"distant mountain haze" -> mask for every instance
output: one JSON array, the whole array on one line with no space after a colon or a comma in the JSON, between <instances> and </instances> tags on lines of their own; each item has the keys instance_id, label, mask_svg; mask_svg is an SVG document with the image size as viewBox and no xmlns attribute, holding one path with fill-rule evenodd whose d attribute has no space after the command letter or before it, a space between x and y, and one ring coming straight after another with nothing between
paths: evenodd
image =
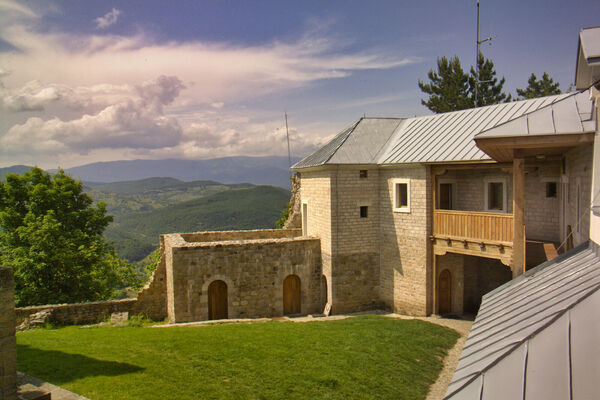
<instances>
[{"instance_id":1,"label":"distant mountain haze","mask_svg":"<svg viewBox=\"0 0 600 400\"><path fill-rule=\"evenodd\" d=\"M109 183L111 182L137 180L154 177L170 177L184 181L211 180L224 183L250 183L258 185L271 185L290 189L290 172L287 157L274 156L260 157L250 157L240 156L198 160L167 159L161 160L129 160L93 163L65 169L65 171L74 177L84 181ZM292 159L292 165L300 159L296 157Z\"/></svg>"}]
</instances>

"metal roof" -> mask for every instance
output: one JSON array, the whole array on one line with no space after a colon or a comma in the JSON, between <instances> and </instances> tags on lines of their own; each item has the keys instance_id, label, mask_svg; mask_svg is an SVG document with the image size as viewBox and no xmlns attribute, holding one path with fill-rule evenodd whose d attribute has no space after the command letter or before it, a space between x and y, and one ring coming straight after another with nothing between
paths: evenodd
<instances>
[{"instance_id":1,"label":"metal roof","mask_svg":"<svg viewBox=\"0 0 600 400\"><path fill-rule=\"evenodd\" d=\"M484 400L520 398L525 400L552 399L588 399L597 398L597 382L600 374L600 259L598 245L590 241L553 260L547 262L527 272L484 296L479 312L466 342L445 399L473 399Z\"/></svg>"},{"instance_id":2,"label":"metal roof","mask_svg":"<svg viewBox=\"0 0 600 400\"><path fill-rule=\"evenodd\" d=\"M455 162L491 160L489 156L479 149L473 139L478 137L516 135L535 134L593 132L594 125L591 100L583 93L570 93L511 102L458 111L405 119L391 118L362 118L341 132L325 145L294 165L292 169L298 169L328 164L393 164Z\"/></svg>"},{"instance_id":3,"label":"metal roof","mask_svg":"<svg viewBox=\"0 0 600 400\"><path fill-rule=\"evenodd\" d=\"M593 119L593 103L590 99L587 90L583 92L576 92L556 97L553 101L538 109L482 132L476 135L476 139L495 137L510 137L532 135L567 134L594 132L595 128L595 122Z\"/></svg>"},{"instance_id":4,"label":"metal roof","mask_svg":"<svg viewBox=\"0 0 600 400\"><path fill-rule=\"evenodd\" d=\"M551 96L499 104L477 108L408 119L394 134L387 147L378 160L380 164L428 162L446 162L487 160L491 158L477 147L473 139L479 133L532 112L561 99L568 95Z\"/></svg>"},{"instance_id":5,"label":"metal roof","mask_svg":"<svg viewBox=\"0 0 600 400\"><path fill-rule=\"evenodd\" d=\"M333 139L310 155L301 160L292 167L294 169L312 167L327 164L366 164L375 163L376 156L398 126L402 121L402 119L396 118L362 118L338 134Z\"/></svg>"},{"instance_id":6,"label":"metal roof","mask_svg":"<svg viewBox=\"0 0 600 400\"><path fill-rule=\"evenodd\" d=\"M591 28L585 28L581 30L580 35L580 41L581 49L585 58L588 60L588 63L600 62L600 27L593 27Z\"/></svg>"},{"instance_id":7,"label":"metal roof","mask_svg":"<svg viewBox=\"0 0 600 400\"><path fill-rule=\"evenodd\" d=\"M577 55L575 79L576 89L584 89L595 83L600 77L600 27L592 27L590 28L585 28L580 31Z\"/></svg>"}]
</instances>

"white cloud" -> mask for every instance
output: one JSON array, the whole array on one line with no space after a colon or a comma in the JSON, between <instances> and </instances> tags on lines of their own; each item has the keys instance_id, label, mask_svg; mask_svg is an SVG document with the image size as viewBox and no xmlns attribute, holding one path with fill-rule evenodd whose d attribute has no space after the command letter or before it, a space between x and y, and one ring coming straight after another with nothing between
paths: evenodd
<instances>
[{"instance_id":1,"label":"white cloud","mask_svg":"<svg viewBox=\"0 0 600 400\"><path fill-rule=\"evenodd\" d=\"M96 18L94 21L95 21L97 25L97 29L103 29L117 22L119 16L121 12L121 11L115 8L114 8L109 12L104 15L104 16Z\"/></svg>"},{"instance_id":2,"label":"white cloud","mask_svg":"<svg viewBox=\"0 0 600 400\"><path fill-rule=\"evenodd\" d=\"M197 40L160 42L142 31L130 36L103 34L72 34L53 29L39 29L40 13L11 2L0 0L0 39L14 48L0 53L0 159L23 163L32 162L55 166L58 159L75 162L125 158L198 157L287 154L282 118L255 114L257 109L243 109L262 95L314 84L320 80L342 78L362 70L395 68L421 61L415 57L390 55L383 51L345 51L343 42L319 30L287 42L276 41L259 45L244 46L227 43L210 43ZM314 126L298 126L291 132L293 153L303 155L323 142L322 136L333 132ZM114 10L95 21L100 29L118 20L118 10Z\"/></svg>"}]
</instances>

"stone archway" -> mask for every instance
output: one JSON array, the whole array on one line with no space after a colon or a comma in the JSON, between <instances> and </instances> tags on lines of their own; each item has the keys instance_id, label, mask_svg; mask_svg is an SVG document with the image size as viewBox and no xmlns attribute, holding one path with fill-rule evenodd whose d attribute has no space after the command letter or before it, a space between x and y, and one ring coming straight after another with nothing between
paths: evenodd
<instances>
[{"instance_id":1,"label":"stone archway","mask_svg":"<svg viewBox=\"0 0 600 400\"><path fill-rule=\"evenodd\" d=\"M283 315L293 315L301 313L301 283L300 278L296 275L288 275L283 282Z\"/></svg>"},{"instance_id":2,"label":"stone archway","mask_svg":"<svg viewBox=\"0 0 600 400\"><path fill-rule=\"evenodd\" d=\"M208 290L208 320L224 319L228 319L228 306L227 285L224 281L220 280L215 280L209 285Z\"/></svg>"}]
</instances>

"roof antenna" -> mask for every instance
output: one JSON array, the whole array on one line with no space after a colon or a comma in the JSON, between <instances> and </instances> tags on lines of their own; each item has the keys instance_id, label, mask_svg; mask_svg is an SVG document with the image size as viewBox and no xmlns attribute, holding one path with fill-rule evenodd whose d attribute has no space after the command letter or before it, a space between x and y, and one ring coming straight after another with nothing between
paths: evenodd
<instances>
[{"instance_id":1,"label":"roof antenna","mask_svg":"<svg viewBox=\"0 0 600 400\"><path fill-rule=\"evenodd\" d=\"M288 161L289 167L291 170L291 161L290 142L289 138L288 121L287 112L285 112L285 116L286 132L287 139L288 157Z\"/></svg>"},{"instance_id":2,"label":"roof antenna","mask_svg":"<svg viewBox=\"0 0 600 400\"><path fill-rule=\"evenodd\" d=\"M476 58L475 62L476 66L475 89L475 107L478 107L478 87L480 83L490 82L488 81L480 81L479 79L480 75L478 58L480 51L480 44L484 43L489 41L491 46L491 41L496 36L490 36L482 40L479 39L480 30L479 29L479 16L480 4L479 0L477 2L477 20L476 28L477 32L476 35Z\"/></svg>"}]
</instances>

